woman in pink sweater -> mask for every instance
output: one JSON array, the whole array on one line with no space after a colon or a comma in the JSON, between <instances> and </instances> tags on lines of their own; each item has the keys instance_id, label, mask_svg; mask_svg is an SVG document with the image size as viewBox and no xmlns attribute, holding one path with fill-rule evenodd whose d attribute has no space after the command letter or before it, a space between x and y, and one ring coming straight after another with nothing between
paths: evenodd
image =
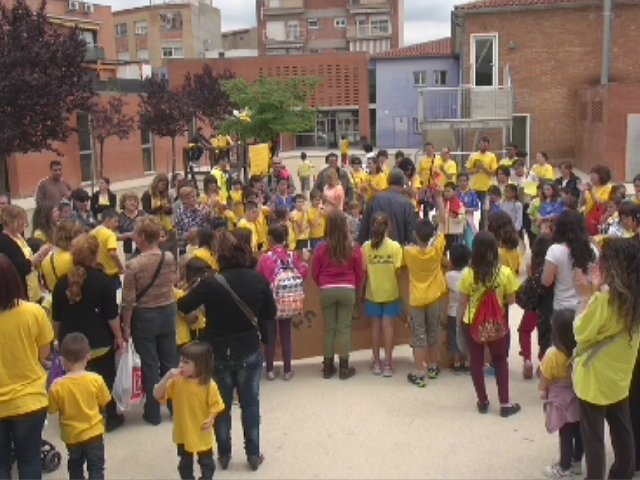
<instances>
[{"instance_id":1,"label":"woman in pink sweater","mask_svg":"<svg viewBox=\"0 0 640 480\"><path fill-rule=\"evenodd\" d=\"M288 230L286 226L281 224L274 224L269 227L268 234L271 250L267 253L261 256L257 269L269 282L273 283L278 272L283 266L292 265L305 280L308 273L308 253L303 254L303 258L297 253L288 251ZM269 336L265 354L267 380L274 380L279 375L274 366L278 333L280 338L284 368L283 379L287 381L293 377L292 362L292 324L293 318L278 318L274 321L269 323Z\"/></svg>"},{"instance_id":2,"label":"woman in pink sweater","mask_svg":"<svg viewBox=\"0 0 640 480\"><path fill-rule=\"evenodd\" d=\"M349 366L349 357L351 345L352 318L358 292L365 281L365 271L363 254L359 246L353 242L350 235L346 216L340 210L334 210L327 215L327 234L326 241L320 244L314 254L312 264L312 277L321 290L321 304L325 325L325 337L323 375L325 379L331 378L336 372L334 357L336 339L338 343L340 379L345 380L355 375L355 369Z\"/></svg>"}]
</instances>

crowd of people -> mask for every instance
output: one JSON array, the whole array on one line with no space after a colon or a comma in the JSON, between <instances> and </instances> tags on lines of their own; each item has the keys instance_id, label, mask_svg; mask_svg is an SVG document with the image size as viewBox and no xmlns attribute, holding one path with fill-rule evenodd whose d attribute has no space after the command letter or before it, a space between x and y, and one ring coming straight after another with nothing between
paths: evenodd
<instances>
[{"instance_id":1,"label":"crowd of people","mask_svg":"<svg viewBox=\"0 0 640 480\"><path fill-rule=\"evenodd\" d=\"M510 144L502 160L490 151L487 137L463 167L429 142L418 164L398 151L393 157L366 144L364 158L348 154L348 144L341 145L341 158L331 153L319 173L303 152L296 172L289 172L277 156L268 175L251 177L246 185L232 173L228 157L222 155L201 188L181 175L158 174L143 195L125 191L118 200L103 177L95 193L73 188L62 179L62 164L51 162L51 176L38 186L31 236L26 211L0 196L0 478L9 478L14 456L20 478L41 478L40 447L46 414L59 414L62 440L67 444L69 477L103 478L105 470L104 434L123 426L125 419L112 397L118 356L132 343L141 361L144 421L159 426L164 404L172 415L180 478L194 478L194 457L204 478L212 478L217 465L226 470L231 460L231 407L240 403L247 464L255 472L264 460L260 444L260 380L293 379L293 319L301 313L308 276L319 288L324 330L322 378L348 380L357 374L350 360L353 319L364 315L371 320L372 375L394 376L394 348L399 317L410 327L414 365L406 380L420 389L439 378L447 363L454 375L470 375L479 414L490 412L485 377L496 376L500 416L507 418L522 411L509 392L510 328L517 303L524 311L517 330L524 379L538 378L545 407L546 429L560 437L559 461L543 470L550 479L580 474L584 456L587 479L606 478L604 423L609 425L615 456L608 478L630 479L640 467L640 369L635 366L640 336L640 176L634 180L635 194L613 183L608 167L594 166L588 182L580 181L569 162L560 163L558 178L546 152L537 153L532 167L527 169L527 153ZM53 350L59 353L67 373L46 387L46 370ZM281 345L282 373L275 363L277 346ZM538 355L533 354L532 335L537 329ZM407 268L408 288L404 291L401 273ZM443 340L450 358L441 356Z\"/></svg>"}]
</instances>

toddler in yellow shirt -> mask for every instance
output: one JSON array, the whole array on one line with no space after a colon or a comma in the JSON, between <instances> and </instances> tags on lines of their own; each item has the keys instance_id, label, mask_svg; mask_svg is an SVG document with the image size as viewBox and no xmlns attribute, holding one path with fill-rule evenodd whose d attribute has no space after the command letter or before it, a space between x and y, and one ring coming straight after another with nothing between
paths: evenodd
<instances>
[{"instance_id":1,"label":"toddler in yellow shirt","mask_svg":"<svg viewBox=\"0 0 640 480\"><path fill-rule=\"evenodd\" d=\"M208 480L214 478L215 466L213 453L214 435L213 427L216 416L224 410L225 406L216 383L212 380L213 368L213 354L209 345L203 342L194 341L181 349L179 367L170 370L154 388L154 396L160 401L171 400L173 405L173 440L176 445L179 458L178 470L181 479L194 479L193 457L196 456L202 473L199 478Z\"/></svg>"},{"instance_id":2,"label":"toddler in yellow shirt","mask_svg":"<svg viewBox=\"0 0 640 480\"><path fill-rule=\"evenodd\" d=\"M82 333L70 333L64 337L60 348L63 365L68 373L53 382L49 395L49 414L59 413L61 438L68 448L68 463L69 477L76 479L85 478L84 469L86 463L89 478L105 478L105 453L103 436L105 431L103 418L101 411L112 398L102 376L85 370L90 357L90 347L88 339Z\"/></svg>"}]
</instances>

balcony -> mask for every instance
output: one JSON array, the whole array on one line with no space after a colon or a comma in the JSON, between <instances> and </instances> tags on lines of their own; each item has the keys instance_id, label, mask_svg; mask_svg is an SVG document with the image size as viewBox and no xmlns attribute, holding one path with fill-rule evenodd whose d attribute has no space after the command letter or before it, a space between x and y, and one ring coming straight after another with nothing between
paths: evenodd
<instances>
[{"instance_id":1,"label":"balcony","mask_svg":"<svg viewBox=\"0 0 640 480\"><path fill-rule=\"evenodd\" d=\"M289 15L305 13L305 0L266 0L263 9L263 14L266 16Z\"/></svg>"},{"instance_id":2,"label":"balcony","mask_svg":"<svg viewBox=\"0 0 640 480\"><path fill-rule=\"evenodd\" d=\"M289 29L280 35L270 34L264 30L263 35L263 42L267 48L279 48L283 46L294 46L298 45L303 46L306 42L306 30L301 28Z\"/></svg>"},{"instance_id":3,"label":"balcony","mask_svg":"<svg viewBox=\"0 0 640 480\"><path fill-rule=\"evenodd\" d=\"M351 26L347 27L347 39L362 39L385 38L392 36L392 30L390 24L382 25L367 25Z\"/></svg>"},{"instance_id":4,"label":"balcony","mask_svg":"<svg viewBox=\"0 0 640 480\"><path fill-rule=\"evenodd\" d=\"M347 6L348 11L353 14L364 14L371 13L375 14L382 13L390 13L392 9L392 0L349 0Z\"/></svg>"},{"instance_id":5,"label":"balcony","mask_svg":"<svg viewBox=\"0 0 640 480\"><path fill-rule=\"evenodd\" d=\"M85 63L95 63L99 61L105 60L105 54L104 47L95 45L87 45L87 49L85 55Z\"/></svg>"},{"instance_id":6,"label":"balcony","mask_svg":"<svg viewBox=\"0 0 640 480\"><path fill-rule=\"evenodd\" d=\"M514 106L514 98L512 86L482 87L462 86L454 88L428 87L419 88L419 121L421 130L436 129L463 128L507 128L511 126Z\"/></svg>"}]
</instances>

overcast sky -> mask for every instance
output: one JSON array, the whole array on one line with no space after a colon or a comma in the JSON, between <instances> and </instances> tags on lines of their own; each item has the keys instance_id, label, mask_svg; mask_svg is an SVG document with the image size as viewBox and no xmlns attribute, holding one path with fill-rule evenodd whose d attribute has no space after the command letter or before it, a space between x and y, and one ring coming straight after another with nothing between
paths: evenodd
<instances>
[{"instance_id":1,"label":"overcast sky","mask_svg":"<svg viewBox=\"0 0 640 480\"><path fill-rule=\"evenodd\" d=\"M405 6L405 33L404 44L408 45L445 37L450 35L450 12L454 4L465 3L466 0L404 0ZM255 0L213 0L215 6L221 9L223 30L232 30L256 25L255 10ZM100 4L111 4L114 10L133 7L148 4L148 0L102 0Z\"/></svg>"}]
</instances>

